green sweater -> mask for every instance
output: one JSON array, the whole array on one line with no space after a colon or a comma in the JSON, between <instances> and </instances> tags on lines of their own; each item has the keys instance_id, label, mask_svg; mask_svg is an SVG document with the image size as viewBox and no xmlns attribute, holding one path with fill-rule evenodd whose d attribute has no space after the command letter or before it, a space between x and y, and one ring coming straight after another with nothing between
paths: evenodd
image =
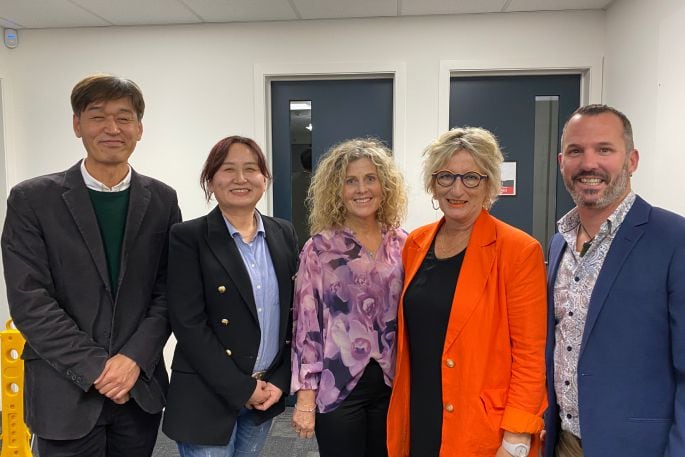
<instances>
[{"instance_id":1,"label":"green sweater","mask_svg":"<svg viewBox=\"0 0 685 457\"><path fill-rule=\"evenodd\" d=\"M129 202L130 188L126 190L118 192L101 192L90 189L88 189L98 223L103 242L109 272L111 289L113 297L116 297L121 258L121 254Z\"/></svg>"}]
</instances>

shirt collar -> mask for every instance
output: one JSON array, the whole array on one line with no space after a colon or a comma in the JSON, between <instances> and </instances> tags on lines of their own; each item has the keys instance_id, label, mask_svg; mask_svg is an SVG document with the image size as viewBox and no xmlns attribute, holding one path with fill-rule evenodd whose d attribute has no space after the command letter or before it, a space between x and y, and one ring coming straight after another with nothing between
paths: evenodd
<instances>
[{"instance_id":1,"label":"shirt collar","mask_svg":"<svg viewBox=\"0 0 685 457\"><path fill-rule=\"evenodd\" d=\"M257 230L256 235L261 233L261 235L265 233L264 227L261 215L259 211L255 210L254 215L257 225ZM222 215L231 236L232 237L239 233L236 228L232 225L226 217Z\"/></svg>"},{"instance_id":2,"label":"shirt collar","mask_svg":"<svg viewBox=\"0 0 685 457\"><path fill-rule=\"evenodd\" d=\"M636 198L636 194L631 190L624 199L601 226L600 228L600 232L605 231L609 234L613 235L618 229L625 218L628 212L631 208ZM561 218L557 224L559 232L563 234L577 229L580 224L580 219L577 207L575 207Z\"/></svg>"},{"instance_id":3,"label":"shirt collar","mask_svg":"<svg viewBox=\"0 0 685 457\"><path fill-rule=\"evenodd\" d=\"M87 170L85 166L85 160L82 159L80 167L83 178L86 185L89 189L101 192L118 192L126 190L131 186L131 168L128 164L128 171L124 179L117 184L111 187L107 186L93 177Z\"/></svg>"}]
</instances>

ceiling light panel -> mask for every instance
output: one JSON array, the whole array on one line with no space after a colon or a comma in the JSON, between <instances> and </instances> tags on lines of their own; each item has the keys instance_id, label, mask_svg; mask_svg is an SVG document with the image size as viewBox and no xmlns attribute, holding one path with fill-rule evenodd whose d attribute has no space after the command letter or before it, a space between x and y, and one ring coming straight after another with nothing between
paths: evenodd
<instances>
[{"instance_id":1,"label":"ceiling light panel","mask_svg":"<svg viewBox=\"0 0 685 457\"><path fill-rule=\"evenodd\" d=\"M287 0L179 0L186 4L190 8L206 22L235 22L285 20L292 20L299 19Z\"/></svg>"},{"instance_id":2,"label":"ceiling light panel","mask_svg":"<svg viewBox=\"0 0 685 457\"><path fill-rule=\"evenodd\" d=\"M168 24L197 23L201 21L194 13L181 2L176 0L70 0L74 3L116 25L145 25Z\"/></svg>"},{"instance_id":3,"label":"ceiling light panel","mask_svg":"<svg viewBox=\"0 0 685 457\"><path fill-rule=\"evenodd\" d=\"M356 18L367 17L397 16L398 0L291 0L295 5L300 14L302 19Z\"/></svg>"},{"instance_id":4,"label":"ceiling light panel","mask_svg":"<svg viewBox=\"0 0 685 457\"><path fill-rule=\"evenodd\" d=\"M401 15L425 15L448 14L460 14L500 12L506 3L506 0L397 0L401 2Z\"/></svg>"},{"instance_id":5,"label":"ceiling light panel","mask_svg":"<svg viewBox=\"0 0 685 457\"><path fill-rule=\"evenodd\" d=\"M506 12L525 11L552 10L569 10L592 9L597 10L606 8L610 4L612 0L511 0Z\"/></svg>"},{"instance_id":6,"label":"ceiling light panel","mask_svg":"<svg viewBox=\"0 0 685 457\"><path fill-rule=\"evenodd\" d=\"M67 27L100 26L110 25L104 20L65 0L0 0L0 15L10 24L17 24L24 28L48 28Z\"/></svg>"}]
</instances>

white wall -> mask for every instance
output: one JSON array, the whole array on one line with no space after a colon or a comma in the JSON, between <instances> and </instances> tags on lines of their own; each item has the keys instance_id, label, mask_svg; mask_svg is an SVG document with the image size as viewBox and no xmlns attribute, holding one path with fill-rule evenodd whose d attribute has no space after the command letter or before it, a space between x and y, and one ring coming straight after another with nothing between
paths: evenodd
<instances>
[{"instance_id":1,"label":"white wall","mask_svg":"<svg viewBox=\"0 0 685 457\"><path fill-rule=\"evenodd\" d=\"M266 139L264 116L254 75L266 67L301 68L317 71L378 66L378 61L403 70L402 118L398 125L407 126L393 139L412 191L408 230L436 218L420 183L420 151L446 127L445 115L447 70L560 68L583 67L590 70L588 100L597 102L600 98L605 19L604 12L581 12L519 13L457 16L179 26L35 30L21 30L19 48L8 52L0 51L0 62L7 70L7 160L9 185L40 174L65 169L84 155L84 149L72 133L69 94L74 84L85 75L99 70L131 78L141 85L148 105L144 119L145 133L131 161L138 171L162 179L177 189L185 219L196 217L208 212L198 185L199 170L211 146L224 135L239 134ZM6 306L0 306L0 319L7 315Z\"/></svg>"},{"instance_id":2,"label":"white wall","mask_svg":"<svg viewBox=\"0 0 685 457\"><path fill-rule=\"evenodd\" d=\"M9 144L8 137L8 133L11 127L11 122L8 115L8 107L11 96L10 92L7 87L10 76L8 58L12 51L4 46L0 44L0 221L4 221L6 210L6 202L8 183L6 169L6 150ZM0 330L5 329L5 323L9 318L6 302L6 292L4 279L2 262L0 262Z\"/></svg>"},{"instance_id":3,"label":"white wall","mask_svg":"<svg viewBox=\"0 0 685 457\"><path fill-rule=\"evenodd\" d=\"M639 0L620 0L613 3L607 13L606 61L605 68L605 101L625 112L632 121L636 145L640 153L639 167L633 178L633 188L651 203L685 215L685 199L683 195L683 171L685 167L685 147L681 136L685 119L685 53L682 48L685 41L685 3L681 0L654 0L647 2Z\"/></svg>"},{"instance_id":4,"label":"white wall","mask_svg":"<svg viewBox=\"0 0 685 457\"><path fill-rule=\"evenodd\" d=\"M183 26L40 30L22 30L20 46L8 58L13 75L10 84L14 102L8 108L14 122L12 148L8 151L9 185L35 175L65 168L83 155L83 149L73 135L68 97L73 84L86 74L95 71L111 72L134 79L142 86L148 106L144 120L145 132L133 160L137 169L171 183L179 192L185 218L194 217L207 212L196 180L208 149L222 136L235 133L264 138L264 132L255 132L254 77L255 66L276 64L322 66L336 62L340 68L358 63L383 61L402 64L406 69L406 133L395 141L406 154L404 163L411 186L420 191L417 168L421 149L439 133L438 108L440 61L466 62L471 67L505 61L509 67L530 66L530 62L561 64L565 61L600 66L603 53L604 12L564 12L560 13L526 13L358 20L285 22ZM407 226L411 228L433 217L432 211L425 211L429 201L415 199ZM598 75L602 68L593 68Z\"/></svg>"}]
</instances>

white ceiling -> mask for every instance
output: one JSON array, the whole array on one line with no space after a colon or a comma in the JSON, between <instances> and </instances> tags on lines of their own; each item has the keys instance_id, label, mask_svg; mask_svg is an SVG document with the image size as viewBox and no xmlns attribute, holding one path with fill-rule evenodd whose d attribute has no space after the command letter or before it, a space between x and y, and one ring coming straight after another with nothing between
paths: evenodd
<instances>
[{"instance_id":1,"label":"white ceiling","mask_svg":"<svg viewBox=\"0 0 685 457\"><path fill-rule=\"evenodd\" d=\"M606 9L613 0L0 0L0 27L21 29L38 28L180 24L323 19L455 14L589 9L596 10Z\"/></svg>"}]
</instances>

